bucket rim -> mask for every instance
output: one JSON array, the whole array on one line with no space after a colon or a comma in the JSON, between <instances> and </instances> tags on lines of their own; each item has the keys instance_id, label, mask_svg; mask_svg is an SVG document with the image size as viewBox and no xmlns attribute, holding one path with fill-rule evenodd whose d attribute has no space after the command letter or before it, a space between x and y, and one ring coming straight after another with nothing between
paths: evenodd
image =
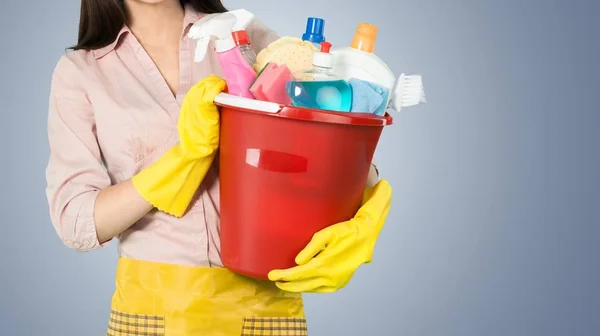
<instances>
[{"instance_id":1,"label":"bucket rim","mask_svg":"<svg viewBox=\"0 0 600 336\"><path fill-rule=\"evenodd\" d=\"M217 106L241 112L248 112L268 116L307 121L358 126L387 126L393 124L393 118L387 111L384 116L380 116L369 113L345 112L340 112L285 105L236 96L225 93L221 93L215 98L214 102Z\"/></svg>"}]
</instances>

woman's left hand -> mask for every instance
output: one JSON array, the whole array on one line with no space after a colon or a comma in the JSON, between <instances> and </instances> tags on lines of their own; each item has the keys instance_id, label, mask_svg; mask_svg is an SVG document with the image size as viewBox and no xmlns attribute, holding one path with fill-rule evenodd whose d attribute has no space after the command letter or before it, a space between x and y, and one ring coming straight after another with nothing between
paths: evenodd
<instances>
[{"instance_id":1,"label":"woman's left hand","mask_svg":"<svg viewBox=\"0 0 600 336\"><path fill-rule=\"evenodd\" d=\"M363 198L363 204L354 217L348 221L333 225L316 233L306 248L299 253L295 260L298 266L283 270L272 270L268 276L280 289L293 292L323 293L334 292L346 286L360 265L371 262L376 241L383 226L390 208L392 192L391 187L386 180L381 180L372 188L366 188Z\"/></svg>"}]
</instances>

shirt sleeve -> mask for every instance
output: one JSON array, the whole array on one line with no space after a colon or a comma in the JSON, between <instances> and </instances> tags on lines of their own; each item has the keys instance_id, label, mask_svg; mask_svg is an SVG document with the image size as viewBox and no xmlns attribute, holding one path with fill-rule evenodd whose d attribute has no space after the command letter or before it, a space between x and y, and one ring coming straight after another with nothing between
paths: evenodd
<instances>
[{"instance_id":1,"label":"shirt sleeve","mask_svg":"<svg viewBox=\"0 0 600 336\"><path fill-rule=\"evenodd\" d=\"M273 30L268 27L263 23L259 20L255 19L250 26L250 29L248 29L249 38L254 51L257 54L263 49L267 47L271 43L278 39L279 39L279 35Z\"/></svg>"},{"instance_id":2,"label":"shirt sleeve","mask_svg":"<svg viewBox=\"0 0 600 336\"><path fill-rule=\"evenodd\" d=\"M99 191L111 185L111 181L102 163L101 152L96 138L94 117L91 104L81 84L82 80L81 72L74 61L67 55L61 58L53 72L50 97L48 121L48 133L50 156L46 172L47 185L46 192L49 204L51 220L59 236L66 246L81 251L88 251L101 247L97 237L94 218L94 204Z\"/></svg>"}]
</instances>

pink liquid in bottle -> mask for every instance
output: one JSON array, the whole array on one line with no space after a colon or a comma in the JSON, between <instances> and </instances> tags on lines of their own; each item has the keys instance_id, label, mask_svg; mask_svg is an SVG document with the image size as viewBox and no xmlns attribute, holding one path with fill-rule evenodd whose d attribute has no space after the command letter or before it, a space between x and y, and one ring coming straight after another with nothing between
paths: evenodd
<instances>
[{"instance_id":1,"label":"pink liquid in bottle","mask_svg":"<svg viewBox=\"0 0 600 336\"><path fill-rule=\"evenodd\" d=\"M255 97L250 93L249 89L257 74L244 57L232 38L230 37L224 39L215 41L215 49L227 83L228 93L234 95L252 99Z\"/></svg>"}]
</instances>

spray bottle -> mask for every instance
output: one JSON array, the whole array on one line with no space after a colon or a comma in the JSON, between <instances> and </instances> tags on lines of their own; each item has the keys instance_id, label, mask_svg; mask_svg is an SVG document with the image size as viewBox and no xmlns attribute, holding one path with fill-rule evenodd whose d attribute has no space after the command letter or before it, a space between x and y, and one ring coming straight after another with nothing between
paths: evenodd
<instances>
[{"instance_id":1,"label":"spray bottle","mask_svg":"<svg viewBox=\"0 0 600 336\"><path fill-rule=\"evenodd\" d=\"M233 31L232 36L240 51L248 63L253 67L256 62L257 56L252 47L248 34L246 30Z\"/></svg>"},{"instance_id":2,"label":"spray bottle","mask_svg":"<svg viewBox=\"0 0 600 336\"><path fill-rule=\"evenodd\" d=\"M249 88L256 76L256 73L252 67L245 59L235 42L232 36L233 31L243 30L255 19L253 14L243 9L239 9L223 13L219 13L207 15L193 25L188 33L188 37L198 40L195 52L195 62L201 62L205 57L208 49L209 43L212 38L217 38L214 42L214 46L227 83L228 93L234 95L254 99L253 95L249 92Z\"/></svg>"}]
</instances>

